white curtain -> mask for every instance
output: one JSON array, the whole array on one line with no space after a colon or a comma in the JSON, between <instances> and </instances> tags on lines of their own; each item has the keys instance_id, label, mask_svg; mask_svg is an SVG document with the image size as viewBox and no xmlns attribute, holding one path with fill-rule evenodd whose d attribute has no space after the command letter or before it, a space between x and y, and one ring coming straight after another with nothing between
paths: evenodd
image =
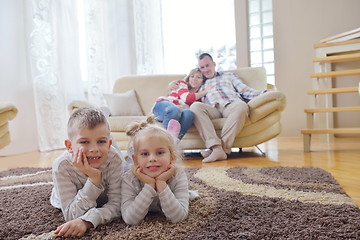
<instances>
[{"instance_id":1,"label":"white curtain","mask_svg":"<svg viewBox=\"0 0 360 240\"><path fill-rule=\"evenodd\" d=\"M76 10L75 1L68 0L58 1L25 1L25 11L28 20L26 28L28 31L28 48L30 71L33 84L40 151L47 151L64 147L63 142L66 137L67 108L67 104L71 99L84 98L81 88L81 78L78 51L78 28L76 22Z\"/></svg>"},{"instance_id":2,"label":"white curtain","mask_svg":"<svg viewBox=\"0 0 360 240\"><path fill-rule=\"evenodd\" d=\"M161 4L161 0L135 0L131 1L133 5L132 7L134 16L133 16L135 36L136 59L137 73L139 74L160 73L164 73L164 59L163 44L162 23Z\"/></svg>"},{"instance_id":3,"label":"white curtain","mask_svg":"<svg viewBox=\"0 0 360 240\"><path fill-rule=\"evenodd\" d=\"M86 0L82 2L71 0L31 0L24 3L28 46L29 66L34 92L40 151L46 151L63 148L63 141L67 138L66 128L68 116L67 106L73 100L87 100L92 103L99 106L106 104L102 96L103 93L110 93L115 80L122 75L146 73L160 73L164 70L163 63L162 37L161 30L161 9L160 0L151 1L141 0ZM85 53L85 61L81 61L81 46Z\"/></svg>"}]
</instances>

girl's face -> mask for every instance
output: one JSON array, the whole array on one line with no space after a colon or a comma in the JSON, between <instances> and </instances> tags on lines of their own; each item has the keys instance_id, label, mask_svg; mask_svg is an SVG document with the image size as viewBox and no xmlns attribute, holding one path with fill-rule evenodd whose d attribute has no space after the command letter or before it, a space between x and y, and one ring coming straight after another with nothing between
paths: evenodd
<instances>
[{"instance_id":1,"label":"girl's face","mask_svg":"<svg viewBox=\"0 0 360 240\"><path fill-rule=\"evenodd\" d=\"M175 158L171 154L169 147L165 139L159 136L154 136L147 134L149 135L141 136L137 144L137 150L133 157L134 163L138 165L144 174L154 178L159 176L163 172L167 171L171 163Z\"/></svg>"},{"instance_id":2,"label":"girl's face","mask_svg":"<svg viewBox=\"0 0 360 240\"><path fill-rule=\"evenodd\" d=\"M107 157L112 141L109 137L109 130L105 124L101 124L92 129L87 128L83 128L77 129L77 131L71 139L65 141L65 145L70 153L75 154L81 149L82 152L85 153L88 162L91 167L98 169L105 161Z\"/></svg>"},{"instance_id":3,"label":"girl's face","mask_svg":"<svg viewBox=\"0 0 360 240\"><path fill-rule=\"evenodd\" d=\"M196 90L198 90L200 88L203 83L203 77L201 72L200 71L196 71L196 72L191 74L189 77L189 83L190 87Z\"/></svg>"}]
</instances>

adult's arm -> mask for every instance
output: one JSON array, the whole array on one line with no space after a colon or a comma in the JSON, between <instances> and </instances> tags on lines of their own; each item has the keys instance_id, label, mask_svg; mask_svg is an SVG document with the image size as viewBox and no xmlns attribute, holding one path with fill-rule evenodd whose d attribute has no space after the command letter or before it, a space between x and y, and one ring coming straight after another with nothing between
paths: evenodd
<instances>
[{"instance_id":1,"label":"adult's arm","mask_svg":"<svg viewBox=\"0 0 360 240\"><path fill-rule=\"evenodd\" d=\"M232 83L235 88L245 100L250 100L255 97L258 96L267 91L267 90L260 91L256 89L252 88L248 86L234 73L232 73L231 78Z\"/></svg>"}]
</instances>

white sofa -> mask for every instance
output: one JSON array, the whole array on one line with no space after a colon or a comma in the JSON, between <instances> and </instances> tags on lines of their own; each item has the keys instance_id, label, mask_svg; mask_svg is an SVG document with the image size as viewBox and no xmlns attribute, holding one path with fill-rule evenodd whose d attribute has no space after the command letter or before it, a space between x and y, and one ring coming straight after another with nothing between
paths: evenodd
<instances>
[{"instance_id":1,"label":"white sofa","mask_svg":"<svg viewBox=\"0 0 360 240\"><path fill-rule=\"evenodd\" d=\"M183 79L186 75L133 75L129 76L123 76L116 80L113 89L113 94L106 94L111 114L109 120L111 127L111 133L121 150L127 150L129 137L128 139L125 132L126 126L133 121L138 120L145 120L147 115L149 114L156 99L160 96L166 96L168 84L171 80ZM269 140L277 136L281 131L281 113L285 107L286 101L284 94L278 91L270 91L255 98L248 102L250 111L245 126L235 139L233 146L235 148L241 148L254 146ZM251 68L249 67L233 70L248 86L260 90L267 89L266 74L264 67ZM196 149L204 149L205 145L194 126L192 126L180 142L180 147L185 150ZM70 112L79 107L90 106L94 106L93 104L82 101L74 101L68 105ZM219 134L226 118L213 119L216 130Z\"/></svg>"}]
</instances>

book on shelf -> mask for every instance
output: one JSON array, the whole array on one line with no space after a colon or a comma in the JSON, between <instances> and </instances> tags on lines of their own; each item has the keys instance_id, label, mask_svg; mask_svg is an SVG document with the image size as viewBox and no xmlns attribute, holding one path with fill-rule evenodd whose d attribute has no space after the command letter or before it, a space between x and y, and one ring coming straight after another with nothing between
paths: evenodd
<instances>
[{"instance_id":1,"label":"book on shelf","mask_svg":"<svg viewBox=\"0 0 360 240\"><path fill-rule=\"evenodd\" d=\"M360 38L360 28L357 28L352 30L338 34L324 39L319 42L322 43L327 43L338 42L350 40L358 38Z\"/></svg>"}]
</instances>

